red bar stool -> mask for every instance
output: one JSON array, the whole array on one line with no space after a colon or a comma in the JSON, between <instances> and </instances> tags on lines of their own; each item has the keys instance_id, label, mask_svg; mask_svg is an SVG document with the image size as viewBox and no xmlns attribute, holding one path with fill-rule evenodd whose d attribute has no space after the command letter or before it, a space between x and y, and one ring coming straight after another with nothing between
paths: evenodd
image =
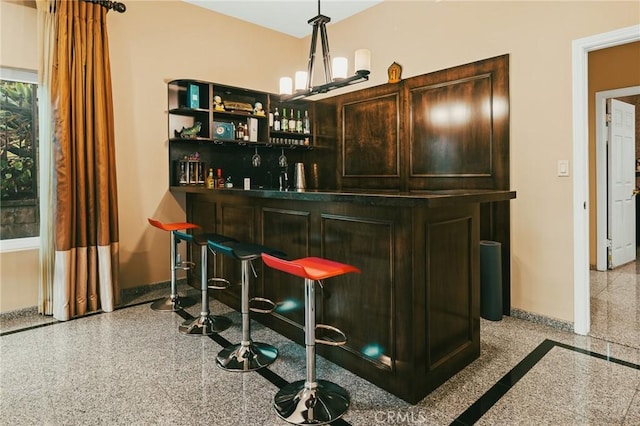
<instances>
[{"instance_id":1,"label":"red bar stool","mask_svg":"<svg viewBox=\"0 0 640 426\"><path fill-rule=\"evenodd\" d=\"M174 312L195 304L196 300L189 297L180 298L177 291L176 269L189 270L194 266L194 262L182 261L177 249L178 244L182 241L192 241L192 235L178 231L199 228L197 225L189 223L170 223L166 224L148 217L149 224L159 229L171 232L171 293L169 297L157 300L151 306L152 309L158 311L167 311Z\"/></svg>"},{"instance_id":2,"label":"red bar stool","mask_svg":"<svg viewBox=\"0 0 640 426\"><path fill-rule=\"evenodd\" d=\"M194 235L192 241L195 245L200 246L201 256L201 311L199 317L183 322L179 327L179 332L189 335L195 335L206 336L223 331L230 327L232 322L229 318L222 316L214 315L210 314L208 289L223 290L228 288L231 284L227 279L217 276L216 271L217 267L216 256L216 252L208 246L209 241L220 243L231 242L237 241L234 239L220 234L212 233L204 233L202 234ZM208 250L211 251L214 257L214 277L208 279Z\"/></svg>"},{"instance_id":3,"label":"red bar stool","mask_svg":"<svg viewBox=\"0 0 640 426\"><path fill-rule=\"evenodd\" d=\"M321 280L353 272L361 273L360 269L350 265L316 257L309 257L288 261L262 252L262 258L266 266L303 278L305 283L305 335L306 357L306 380L296 381L285 386L278 391L274 399L274 407L278 416L289 423L300 424L325 424L340 418L346 411L350 403L349 395L345 389L334 383L316 378L315 348L316 343L338 346L346 344L346 337L343 332L334 327L322 324L316 324L315 311L315 281ZM316 339L315 332L316 328L328 329L341 335L342 339L335 341Z\"/></svg>"}]
</instances>

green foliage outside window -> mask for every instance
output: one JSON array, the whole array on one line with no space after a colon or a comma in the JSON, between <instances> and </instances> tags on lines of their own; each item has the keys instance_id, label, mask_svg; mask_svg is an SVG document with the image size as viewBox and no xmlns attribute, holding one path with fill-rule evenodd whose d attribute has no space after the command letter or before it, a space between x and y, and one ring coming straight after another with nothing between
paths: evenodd
<instances>
[{"instance_id":1,"label":"green foliage outside window","mask_svg":"<svg viewBox=\"0 0 640 426\"><path fill-rule=\"evenodd\" d=\"M0 169L1 187L0 196L2 200L10 200L33 199L37 197L37 184L35 142L35 133L37 105L36 104L36 84L0 80Z\"/></svg>"}]
</instances>

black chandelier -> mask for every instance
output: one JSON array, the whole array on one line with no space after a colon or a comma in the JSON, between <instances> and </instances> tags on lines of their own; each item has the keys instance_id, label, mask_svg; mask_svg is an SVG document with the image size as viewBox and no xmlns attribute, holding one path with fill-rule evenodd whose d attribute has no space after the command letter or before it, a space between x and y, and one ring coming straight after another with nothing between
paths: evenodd
<instances>
[{"instance_id":1,"label":"black chandelier","mask_svg":"<svg viewBox=\"0 0 640 426\"><path fill-rule=\"evenodd\" d=\"M297 71L295 75L295 91L293 81L290 77L281 77L280 82L280 89L281 101L297 100L332 90L368 80L370 72L370 51L366 49L358 49L355 53L355 73L347 78L348 62L346 58L338 57L331 61L326 28L326 24L330 22L331 18L320 13L320 0L318 0L318 15L308 21L313 27L307 71ZM318 33L320 33L325 77L325 83L317 86L312 86Z\"/></svg>"}]
</instances>

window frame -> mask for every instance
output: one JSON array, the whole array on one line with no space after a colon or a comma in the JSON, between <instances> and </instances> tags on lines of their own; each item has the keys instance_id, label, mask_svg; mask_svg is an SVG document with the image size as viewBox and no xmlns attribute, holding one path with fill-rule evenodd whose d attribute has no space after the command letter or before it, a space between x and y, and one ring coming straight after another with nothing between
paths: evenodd
<instances>
[{"instance_id":1,"label":"window frame","mask_svg":"<svg viewBox=\"0 0 640 426\"><path fill-rule=\"evenodd\" d=\"M0 66L0 80L13 81L38 85L38 91L39 89L38 71L34 70L23 69ZM31 250L40 248L40 236L28 237L0 240L0 253L4 253L11 252ZM38 189L37 191L38 209L40 204L39 190L40 182L40 171L38 166L37 171ZM40 119L40 113L37 118Z\"/></svg>"}]
</instances>

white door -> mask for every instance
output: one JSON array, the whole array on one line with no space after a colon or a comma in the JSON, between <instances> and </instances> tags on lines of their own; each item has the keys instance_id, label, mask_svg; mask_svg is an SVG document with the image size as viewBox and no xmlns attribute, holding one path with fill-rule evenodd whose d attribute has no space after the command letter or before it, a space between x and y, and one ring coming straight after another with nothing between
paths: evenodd
<instances>
[{"instance_id":1,"label":"white door","mask_svg":"<svg viewBox=\"0 0 640 426\"><path fill-rule=\"evenodd\" d=\"M608 99L608 109L610 116L608 131L608 237L611 241L610 254L610 269L635 260L636 255L635 206L634 192L635 186L635 164L636 160L635 147L635 106L613 99Z\"/></svg>"}]
</instances>

